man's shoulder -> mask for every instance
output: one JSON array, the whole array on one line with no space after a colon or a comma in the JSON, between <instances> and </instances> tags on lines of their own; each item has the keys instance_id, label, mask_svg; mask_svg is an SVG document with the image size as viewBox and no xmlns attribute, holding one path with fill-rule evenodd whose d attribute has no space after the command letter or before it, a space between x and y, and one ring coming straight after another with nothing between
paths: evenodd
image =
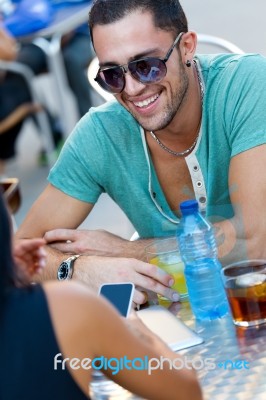
<instances>
[{"instance_id":1,"label":"man's shoulder","mask_svg":"<svg viewBox=\"0 0 266 400\"><path fill-rule=\"evenodd\" d=\"M213 70L211 71L230 68L249 68L249 66L266 65L266 58L259 54L253 53L239 54L225 53L223 54L200 54L195 57L199 63L202 71L208 71Z\"/></svg>"},{"instance_id":2,"label":"man's shoulder","mask_svg":"<svg viewBox=\"0 0 266 400\"><path fill-rule=\"evenodd\" d=\"M121 135L123 131L126 132L128 137L128 132L133 132L139 131L139 125L133 116L122 106L115 100L113 101L109 101L97 107L91 107L89 111L79 122L74 132L74 136L78 135L79 136L87 137L92 135L95 139L100 135L102 138L110 135L112 137L117 134Z\"/></svg>"},{"instance_id":3,"label":"man's shoulder","mask_svg":"<svg viewBox=\"0 0 266 400\"><path fill-rule=\"evenodd\" d=\"M101 125L103 128L105 125L110 126L116 126L136 124L136 121L130 113L121 105L115 100L111 100L97 107L91 107L90 111L83 117L83 121L87 124L89 120L96 126Z\"/></svg>"},{"instance_id":4,"label":"man's shoulder","mask_svg":"<svg viewBox=\"0 0 266 400\"><path fill-rule=\"evenodd\" d=\"M123 137L129 141L129 137L136 136L136 132L140 131L139 125L133 116L122 106L115 100L111 100L97 107L91 107L88 113L83 116L74 129L68 142L72 144L75 142L79 144L81 143L85 143L89 140L91 144L97 142L102 144L107 140L117 138L122 144Z\"/></svg>"},{"instance_id":5,"label":"man's shoulder","mask_svg":"<svg viewBox=\"0 0 266 400\"><path fill-rule=\"evenodd\" d=\"M101 115L101 117L104 117L105 115L109 117L110 115L114 113L121 116L126 117L133 118L130 114L119 102L114 99L115 100L110 100L97 107L93 107L90 109L90 113L95 116Z\"/></svg>"}]
</instances>

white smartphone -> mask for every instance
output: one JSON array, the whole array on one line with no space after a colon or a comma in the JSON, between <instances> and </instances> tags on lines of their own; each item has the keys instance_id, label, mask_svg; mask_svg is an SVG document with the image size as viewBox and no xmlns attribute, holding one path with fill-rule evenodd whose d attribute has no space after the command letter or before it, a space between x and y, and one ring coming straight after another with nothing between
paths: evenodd
<instances>
[{"instance_id":1,"label":"white smartphone","mask_svg":"<svg viewBox=\"0 0 266 400\"><path fill-rule=\"evenodd\" d=\"M127 317L129 314L131 308L133 297L135 287L133 283L129 282L124 282L122 283L106 283L101 285L99 292L100 295L102 295L112 303L122 316Z\"/></svg>"},{"instance_id":2,"label":"white smartphone","mask_svg":"<svg viewBox=\"0 0 266 400\"><path fill-rule=\"evenodd\" d=\"M137 314L147 327L161 338L173 351L177 351L183 349L203 343L203 339L188 327L178 318L165 308L161 306L157 305L153 305L149 307L136 312Z\"/></svg>"}]
</instances>

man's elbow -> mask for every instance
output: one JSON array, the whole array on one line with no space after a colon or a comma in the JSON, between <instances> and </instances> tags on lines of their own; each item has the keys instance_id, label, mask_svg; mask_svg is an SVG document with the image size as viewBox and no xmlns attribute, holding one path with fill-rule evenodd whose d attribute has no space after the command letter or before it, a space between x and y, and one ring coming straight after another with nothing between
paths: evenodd
<instances>
[{"instance_id":1,"label":"man's elbow","mask_svg":"<svg viewBox=\"0 0 266 400\"><path fill-rule=\"evenodd\" d=\"M266 231L262 233L258 232L249 235L249 237L246 241L247 253L248 258L251 259L266 259L266 248L265 244L266 238Z\"/></svg>"}]
</instances>

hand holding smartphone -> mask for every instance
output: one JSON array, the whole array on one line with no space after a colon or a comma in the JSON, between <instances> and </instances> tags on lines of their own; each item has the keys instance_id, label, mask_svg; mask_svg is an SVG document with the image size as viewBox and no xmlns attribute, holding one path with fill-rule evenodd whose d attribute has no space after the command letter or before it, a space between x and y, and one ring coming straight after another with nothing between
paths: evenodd
<instances>
[{"instance_id":1,"label":"hand holding smartphone","mask_svg":"<svg viewBox=\"0 0 266 400\"><path fill-rule=\"evenodd\" d=\"M110 301L122 316L127 317L129 315L131 308L133 297L135 287L133 283L129 282L122 283L110 283L102 284L99 291L99 294L104 296L108 300Z\"/></svg>"}]
</instances>

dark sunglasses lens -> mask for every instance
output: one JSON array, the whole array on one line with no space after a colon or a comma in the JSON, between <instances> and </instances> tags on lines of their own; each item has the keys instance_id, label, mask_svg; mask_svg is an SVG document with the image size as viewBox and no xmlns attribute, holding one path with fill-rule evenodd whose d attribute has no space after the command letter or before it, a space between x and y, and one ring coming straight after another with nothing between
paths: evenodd
<instances>
[{"instance_id":1,"label":"dark sunglasses lens","mask_svg":"<svg viewBox=\"0 0 266 400\"><path fill-rule=\"evenodd\" d=\"M114 67L116 68L111 68L100 71L98 73L96 77L96 80L101 87L105 90L111 93L119 93L123 90L125 81L124 76L123 70L119 67Z\"/></svg>"},{"instance_id":2,"label":"dark sunglasses lens","mask_svg":"<svg viewBox=\"0 0 266 400\"><path fill-rule=\"evenodd\" d=\"M129 70L133 77L142 83L146 84L147 83L152 83L157 82L161 80L165 77L167 71L165 63L161 60L156 58L149 58L145 59L133 61L128 64Z\"/></svg>"}]
</instances>

